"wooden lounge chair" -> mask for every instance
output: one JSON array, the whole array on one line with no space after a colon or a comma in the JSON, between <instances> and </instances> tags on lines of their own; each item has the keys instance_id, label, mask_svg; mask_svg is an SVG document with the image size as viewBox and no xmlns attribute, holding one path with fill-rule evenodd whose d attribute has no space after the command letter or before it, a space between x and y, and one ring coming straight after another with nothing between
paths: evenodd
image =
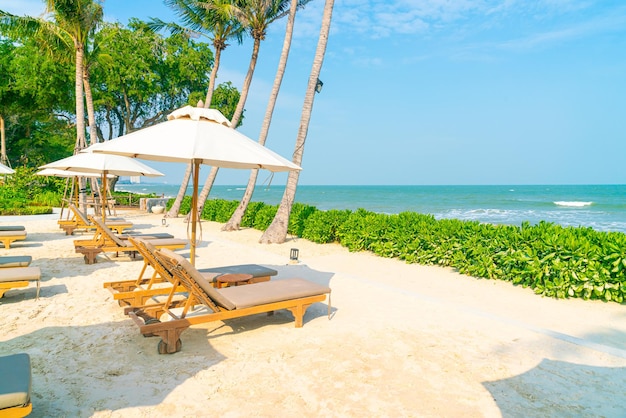
<instances>
[{"instance_id":1,"label":"wooden lounge chair","mask_svg":"<svg viewBox=\"0 0 626 418\"><path fill-rule=\"evenodd\" d=\"M24 417L28 415L32 412L31 394L31 380L32 374L29 354L24 353L19 353L0 357L0 384L0 418L5 418Z\"/></svg>"},{"instance_id":2,"label":"wooden lounge chair","mask_svg":"<svg viewBox=\"0 0 626 418\"><path fill-rule=\"evenodd\" d=\"M135 246L144 259L144 265L137 279L111 282L104 283L104 287L112 293L114 300L117 300L120 306L138 306L146 304L149 300L157 296L171 294L175 281L171 272L167 270L157 258L155 254L156 248L148 241L142 238L129 237L129 241ZM246 274L251 276L250 283L269 281L271 276L277 275L277 270L254 264L245 264L203 269L197 270L215 287L220 276L231 274ZM152 267L154 273L148 277L143 277L148 266ZM178 287L173 293L186 291L184 287Z\"/></svg>"},{"instance_id":3,"label":"wooden lounge chair","mask_svg":"<svg viewBox=\"0 0 626 418\"><path fill-rule=\"evenodd\" d=\"M84 255L86 264L91 264L95 263L97 254L104 252L115 252L116 256L121 252L130 253L134 259L139 249L128 239L123 239L114 233L98 218L90 217L90 220L97 226L97 230L93 240L74 240L75 251ZM174 250L185 248L188 243L187 240L172 238L160 238L155 235L146 235L142 237L147 240L157 248L166 248Z\"/></svg>"},{"instance_id":4,"label":"wooden lounge chair","mask_svg":"<svg viewBox=\"0 0 626 418\"><path fill-rule=\"evenodd\" d=\"M32 256L0 256L0 268L24 267L28 267L32 261Z\"/></svg>"},{"instance_id":5,"label":"wooden lounge chair","mask_svg":"<svg viewBox=\"0 0 626 418\"><path fill-rule=\"evenodd\" d=\"M63 220L59 220L58 223L61 229L65 231L66 235L73 235L74 231L78 229L88 231L95 230L96 227L74 204L70 203L68 207L74 215L71 219ZM133 223L122 219L107 219L105 223L110 229L114 230L118 233L122 233L126 229L133 228Z\"/></svg>"},{"instance_id":6,"label":"wooden lounge chair","mask_svg":"<svg viewBox=\"0 0 626 418\"><path fill-rule=\"evenodd\" d=\"M24 287L28 286L29 282L36 281L37 287L36 300L39 297L41 272L39 267L34 267L30 266L28 267L13 267L0 269L0 298L2 298L6 292L13 288Z\"/></svg>"},{"instance_id":7,"label":"wooden lounge chair","mask_svg":"<svg viewBox=\"0 0 626 418\"><path fill-rule=\"evenodd\" d=\"M168 233L156 233L146 234L134 231L127 231L123 234L118 234L106 224L102 222L101 218L95 217L90 215L88 219L95 227L94 235L89 238L83 238L74 240L75 243L83 246L97 246L110 235L115 236L121 240L125 240L132 236L133 237L141 237L149 239L174 238L174 236Z\"/></svg>"},{"instance_id":8,"label":"wooden lounge chair","mask_svg":"<svg viewBox=\"0 0 626 418\"><path fill-rule=\"evenodd\" d=\"M12 242L20 240L25 240L27 236L26 230L0 230L0 241L2 241L4 248L9 249Z\"/></svg>"},{"instance_id":9,"label":"wooden lounge chair","mask_svg":"<svg viewBox=\"0 0 626 418\"><path fill-rule=\"evenodd\" d=\"M324 301L329 296L328 310L330 318L330 288L302 279L289 279L269 281L241 286L215 289L208 280L183 257L171 251L164 249L156 252L157 257L187 291L189 295L181 313L175 313L169 301L159 304L126 308L125 313L130 316L137 325L144 336L159 336L158 350L160 354L170 354L180 351L183 346L179 336L191 325L247 316L262 313L271 313L277 310L286 309L292 312L295 318L295 327L302 327L304 313L311 304ZM205 313L193 313L188 315L195 305L202 305L208 309ZM170 320L161 321L161 316L166 313Z\"/></svg>"}]
</instances>

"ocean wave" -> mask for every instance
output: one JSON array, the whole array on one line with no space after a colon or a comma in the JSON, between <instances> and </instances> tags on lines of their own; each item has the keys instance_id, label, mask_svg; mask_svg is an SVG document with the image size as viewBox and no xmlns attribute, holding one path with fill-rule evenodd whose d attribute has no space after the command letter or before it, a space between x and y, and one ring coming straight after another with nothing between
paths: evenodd
<instances>
[{"instance_id":1,"label":"ocean wave","mask_svg":"<svg viewBox=\"0 0 626 418\"><path fill-rule=\"evenodd\" d=\"M573 207L581 207L590 206L594 203L591 201L555 201L554 204L558 206Z\"/></svg>"}]
</instances>

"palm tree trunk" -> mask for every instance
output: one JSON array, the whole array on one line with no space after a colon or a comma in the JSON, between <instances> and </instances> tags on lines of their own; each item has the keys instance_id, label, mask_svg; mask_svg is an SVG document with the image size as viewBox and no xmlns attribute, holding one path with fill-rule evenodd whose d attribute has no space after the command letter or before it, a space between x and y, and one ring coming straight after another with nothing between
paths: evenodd
<instances>
[{"instance_id":1,"label":"palm tree trunk","mask_svg":"<svg viewBox=\"0 0 626 418\"><path fill-rule=\"evenodd\" d=\"M244 80L240 97L237 107L231 120L231 128L234 129L236 128L243 112L248 93L258 58L258 55L260 47L260 39L255 39L251 58L247 74ZM201 211L209 194L219 169L218 167L212 167L198 199L198 207Z\"/></svg>"},{"instance_id":2,"label":"palm tree trunk","mask_svg":"<svg viewBox=\"0 0 626 418\"><path fill-rule=\"evenodd\" d=\"M198 197L198 217L200 218L205 204L216 177L218 173L218 167L212 167L206 180L202 190ZM187 218L189 219L189 214Z\"/></svg>"},{"instance_id":3,"label":"palm tree trunk","mask_svg":"<svg viewBox=\"0 0 626 418\"><path fill-rule=\"evenodd\" d=\"M85 96L86 104L89 126L89 143L90 145L94 144L98 142L96 121L95 120L95 110L94 108L92 92L89 80L89 71L87 67L85 67L83 73L83 80Z\"/></svg>"},{"instance_id":4,"label":"palm tree trunk","mask_svg":"<svg viewBox=\"0 0 626 418\"><path fill-rule=\"evenodd\" d=\"M83 79L83 84L89 127L89 145L97 143L97 129L95 119L95 112L91 87L89 81L89 70L84 64L82 73ZM105 206L107 202L106 190L102 190L99 186L98 180L95 178L91 178L91 185L92 193L97 192L99 197L99 198L94 201L95 206L94 207L95 213L101 213L104 215Z\"/></svg>"},{"instance_id":5,"label":"palm tree trunk","mask_svg":"<svg viewBox=\"0 0 626 418\"><path fill-rule=\"evenodd\" d=\"M179 190L176 198L172 206L165 216L168 217L177 217L180 211L180 207L183 199L185 195L191 175L192 169L192 165L190 162L187 166L181 186Z\"/></svg>"},{"instance_id":6,"label":"palm tree trunk","mask_svg":"<svg viewBox=\"0 0 626 418\"><path fill-rule=\"evenodd\" d=\"M219 67L221 55L221 48L215 45L215 58L213 67L210 76L209 83L205 100L204 104L204 108L210 108L211 101L215 86L215 81Z\"/></svg>"},{"instance_id":7,"label":"palm tree trunk","mask_svg":"<svg viewBox=\"0 0 626 418\"><path fill-rule=\"evenodd\" d=\"M76 105L76 124L77 132L75 153L80 150L86 147L85 128L85 122L84 117L85 111L83 89L83 73L84 51L83 46L76 42L75 41L76 53L75 85Z\"/></svg>"},{"instance_id":8,"label":"palm tree trunk","mask_svg":"<svg viewBox=\"0 0 626 418\"><path fill-rule=\"evenodd\" d=\"M255 39L254 41L253 50L247 73L243 83L241 95L238 104L231 120L231 127L236 128L243 113L244 108L252 79L255 69L258 58L261 39Z\"/></svg>"},{"instance_id":9,"label":"palm tree trunk","mask_svg":"<svg viewBox=\"0 0 626 418\"><path fill-rule=\"evenodd\" d=\"M6 152L6 142L5 121L1 114L0 117L0 163L4 164L8 166L8 160Z\"/></svg>"},{"instance_id":10,"label":"palm tree trunk","mask_svg":"<svg viewBox=\"0 0 626 418\"><path fill-rule=\"evenodd\" d=\"M283 47L280 58L279 63L272 90L266 111L258 141L261 145L265 144L269 130L273 113L284 75L289 54L296 12L298 7L298 0L292 0L290 6L290 10L287 23ZM241 201L237 208L229 220L222 228L223 231L229 231L238 230L246 210L252 197L258 175L258 169L252 169L250 175L249 180L245 191Z\"/></svg>"},{"instance_id":11,"label":"palm tree trunk","mask_svg":"<svg viewBox=\"0 0 626 418\"><path fill-rule=\"evenodd\" d=\"M299 165L301 165L306 138L314 101L315 89L324 59L334 4L334 0L326 0L323 14L321 30L304 101L300 125L293 155L293 162ZM290 214L295 197L299 175L299 171L291 171L288 176L287 183L283 197L274 219L262 236L260 240L261 243L281 243L285 242L287 234Z\"/></svg>"},{"instance_id":12,"label":"palm tree trunk","mask_svg":"<svg viewBox=\"0 0 626 418\"><path fill-rule=\"evenodd\" d=\"M168 217L177 217L180 211L181 204L186 192L191 175L192 167L190 163L187 168L180 188L174 203L165 216ZM215 46L215 56L214 65L210 75L209 85L207 89L207 94L205 99L204 108L209 108L212 100L212 96L214 91L215 81L219 67L222 48ZM204 205L206 198L202 201ZM203 192L204 194L204 187Z\"/></svg>"},{"instance_id":13,"label":"palm tree trunk","mask_svg":"<svg viewBox=\"0 0 626 418\"><path fill-rule=\"evenodd\" d=\"M75 40L76 57L75 61L75 72L76 126L77 132L75 148L74 152L75 154L86 147L85 128L85 124L84 115L85 111L84 107L83 84L83 73L84 51L83 45ZM80 209L86 214L85 177L79 177L79 197Z\"/></svg>"}]
</instances>

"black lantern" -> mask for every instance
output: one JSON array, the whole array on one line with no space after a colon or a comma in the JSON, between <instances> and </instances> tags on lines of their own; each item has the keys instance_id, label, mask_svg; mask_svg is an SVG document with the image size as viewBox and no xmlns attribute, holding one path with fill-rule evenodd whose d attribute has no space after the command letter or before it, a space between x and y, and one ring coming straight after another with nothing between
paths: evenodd
<instances>
[{"instance_id":1,"label":"black lantern","mask_svg":"<svg viewBox=\"0 0 626 418\"><path fill-rule=\"evenodd\" d=\"M292 248L290 251L290 260L294 261L298 261L299 251L300 250L296 248Z\"/></svg>"}]
</instances>

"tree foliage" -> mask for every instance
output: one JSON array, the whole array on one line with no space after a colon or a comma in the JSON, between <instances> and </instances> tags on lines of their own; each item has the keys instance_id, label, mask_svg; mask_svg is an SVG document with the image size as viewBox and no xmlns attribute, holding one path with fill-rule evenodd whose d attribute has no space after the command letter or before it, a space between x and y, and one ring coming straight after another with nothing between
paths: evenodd
<instances>
[{"instance_id":1,"label":"tree foliage","mask_svg":"<svg viewBox=\"0 0 626 418\"><path fill-rule=\"evenodd\" d=\"M57 60L46 54L39 53L39 48L33 40L26 39L23 43L15 43L5 39L0 41L0 82L0 114L5 120L7 155L12 165L36 166L52 160L61 158L71 153L74 140L70 121L74 106L73 85L73 70L71 64Z\"/></svg>"},{"instance_id":2,"label":"tree foliage","mask_svg":"<svg viewBox=\"0 0 626 418\"><path fill-rule=\"evenodd\" d=\"M103 139L110 139L164 120L168 113L188 103L192 94L204 93L213 57L207 44L195 42L183 34L175 34L165 38L151 31L144 22L132 20L128 28L115 24L108 25L98 34L101 50L107 52L100 57L101 64L94 68L92 72L96 107L98 111L98 122L102 129Z\"/></svg>"},{"instance_id":3,"label":"tree foliage","mask_svg":"<svg viewBox=\"0 0 626 418\"><path fill-rule=\"evenodd\" d=\"M133 20L129 26L106 24L95 36L87 58L90 68L90 76L100 140L110 139L164 120L168 113L186 104L194 105L204 97L213 60L213 56L208 44L194 41L184 34L176 34L164 37L149 30L144 22ZM41 39L36 36L17 36L8 30L0 31L0 82L0 115L5 119L6 129L7 154L12 166L27 166L34 167L71 155L75 141L75 112L74 65L69 55L64 59L42 52ZM231 83L223 83L216 88L215 106L228 117L232 116L240 94Z\"/></svg>"}]
</instances>

